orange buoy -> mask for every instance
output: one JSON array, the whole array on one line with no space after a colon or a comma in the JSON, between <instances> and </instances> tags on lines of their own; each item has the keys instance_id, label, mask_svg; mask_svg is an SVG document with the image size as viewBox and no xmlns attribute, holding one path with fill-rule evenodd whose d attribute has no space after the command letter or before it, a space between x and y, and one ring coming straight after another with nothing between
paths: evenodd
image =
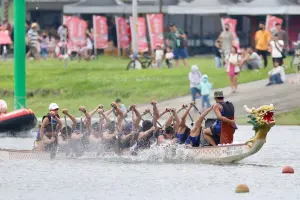
<instances>
[{"instance_id":1,"label":"orange buoy","mask_svg":"<svg viewBox=\"0 0 300 200\"><path fill-rule=\"evenodd\" d=\"M290 166L284 166L282 170L282 173L288 173L293 174L294 173L294 169Z\"/></svg>"},{"instance_id":2,"label":"orange buoy","mask_svg":"<svg viewBox=\"0 0 300 200\"><path fill-rule=\"evenodd\" d=\"M249 189L247 185L243 184L241 184L237 185L237 187L235 188L235 192L238 193L248 193L249 191Z\"/></svg>"}]
</instances>

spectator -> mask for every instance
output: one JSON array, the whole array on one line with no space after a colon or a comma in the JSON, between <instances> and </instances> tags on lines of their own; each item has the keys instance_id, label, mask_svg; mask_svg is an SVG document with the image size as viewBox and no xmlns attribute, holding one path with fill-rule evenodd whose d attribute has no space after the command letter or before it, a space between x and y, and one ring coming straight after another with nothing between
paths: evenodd
<instances>
[{"instance_id":1,"label":"spectator","mask_svg":"<svg viewBox=\"0 0 300 200\"><path fill-rule=\"evenodd\" d=\"M61 25L58 29L57 33L60 38L60 41L63 42L67 41L68 37L68 27L65 25Z\"/></svg>"},{"instance_id":2,"label":"spectator","mask_svg":"<svg viewBox=\"0 0 300 200\"><path fill-rule=\"evenodd\" d=\"M241 64L243 69L255 70L260 69L262 62L261 58L257 53L253 51L252 47L248 47L246 51L245 52L244 56L242 56L242 59ZM242 52L244 51L243 49Z\"/></svg>"},{"instance_id":3,"label":"spectator","mask_svg":"<svg viewBox=\"0 0 300 200\"><path fill-rule=\"evenodd\" d=\"M276 23L276 32L278 35L280 41L281 39L284 43L283 53L286 55L289 50L289 46L288 35L286 32L287 31L282 30L282 24L278 23Z\"/></svg>"},{"instance_id":4,"label":"spectator","mask_svg":"<svg viewBox=\"0 0 300 200\"><path fill-rule=\"evenodd\" d=\"M221 33L218 39L221 41L222 52L223 52L225 58L227 58L229 55L231 51L232 44L234 37L232 32L230 32L230 29L229 24L225 24L225 30L221 32Z\"/></svg>"},{"instance_id":5,"label":"spectator","mask_svg":"<svg viewBox=\"0 0 300 200\"><path fill-rule=\"evenodd\" d=\"M41 57L45 59L47 59L48 55L48 50L47 52L48 47L47 40L48 42L48 38L45 32L42 34L41 43Z\"/></svg>"},{"instance_id":6,"label":"spectator","mask_svg":"<svg viewBox=\"0 0 300 200\"><path fill-rule=\"evenodd\" d=\"M51 32L48 33L47 42L47 50L50 58L53 58L54 56L55 49L56 45L56 40L53 36Z\"/></svg>"},{"instance_id":7,"label":"spectator","mask_svg":"<svg viewBox=\"0 0 300 200\"><path fill-rule=\"evenodd\" d=\"M265 30L265 24L262 22L260 22L259 25L259 30L256 32L255 37L256 50L258 54L258 55L262 56L262 57L264 61L264 67L266 68L268 64L267 56L268 52L268 45L270 41L271 37L271 35L269 31Z\"/></svg>"},{"instance_id":8,"label":"spectator","mask_svg":"<svg viewBox=\"0 0 300 200\"><path fill-rule=\"evenodd\" d=\"M281 65L280 67L280 62L279 60L275 60L274 64L274 68L268 72L269 78L269 83L266 85L269 86L275 84L281 84L285 82L285 72L283 67Z\"/></svg>"},{"instance_id":9,"label":"spectator","mask_svg":"<svg viewBox=\"0 0 300 200\"><path fill-rule=\"evenodd\" d=\"M177 28L175 24L170 24L169 28L170 30L170 31L167 37L167 45L171 46L173 50L174 57L175 63L175 67L178 67L179 65L179 59L181 58L185 67L187 67L187 59L188 55L186 47L186 35L183 30Z\"/></svg>"},{"instance_id":10,"label":"spectator","mask_svg":"<svg viewBox=\"0 0 300 200\"><path fill-rule=\"evenodd\" d=\"M219 40L217 40L215 45L213 49L215 56L216 67L219 68L223 67L222 66L222 58L221 54L222 56L221 41Z\"/></svg>"},{"instance_id":11,"label":"spectator","mask_svg":"<svg viewBox=\"0 0 300 200\"><path fill-rule=\"evenodd\" d=\"M196 87L201 91L202 103L202 109L205 110L205 109L210 107L211 106L210 103L210 95L212 87L212 84L208 82L208 77L205 73L202 78L202 79L201 83Z\"/></svg>"},{"instance_id":12,"label":"spectator","mask_svg":"<svg viewBox=\"0 0 300 200\"><path fill-rule=\"evenodd\" d=\"M192 97L192 101L195 101L196 99L196 98L200 97L201 93L201 92L197 87L201 82L202 75L201 74L197 65L192 65L191 68L191 72L189 73L190 89Z\"/></svg>"},{"instance_id":13,"label":"spectator","mask_svg":"<svg viewBox=\"0 0 300 200\"><path fill-rule=\"evenodd\" d=\"M164 52L160 45L158 44L155 51L155 61L156 67L161 68L162 68L163 60L164 56Z\"/></svg>"},{"instance_id":14,"label":"spectator","mask_svg":"<svg viewBox=\"0 0 300 200\"><path fill-rule=\"evenodd\" d=\"M227 61L227 70L230 81L230 85L232 90L232 93L234 93L237 91L238 83L238 76L240 72L240 57L237 52L237 48L233 46L232 47L231 52L228 57L226 63Z\"/></svg>"},{"instance_id":15,"label":"spectator","mask_svg":"<svg viewBox=\"0 0 300 200\"><path fill-rule=\"evenodd\" d=\"M121 99L119 98L117 98L115 102L117 106L121 109L123 113L127 112L127 109L125 105L121 103Z\"/></svg>"},{"instance_id":16,"label":"spectator","mask_svg":"<svg viewBox=\"0 0 300 200\"><path fill-rule=\"evenodd\" d=\"M38 46L39 40L39 36L37 31L38 27L38 24L36 23L32 23L31 28L28 32L27 36L28 38L28 40L29 50L27 54L27 58L31 57L29 56L31 55L37 60L39 60Z\"/></svg>"},{"instance_id":17,"label":"spectator","mask_svg":"<svg viewBox=\"0 0 300 200\"><path fill-rule=\"evenodd\" d=\"M169 46L168 46L166 51L167 51L165 55L166 61L166 65L167 63L168 68L173 68L173 60L174 56L172 48Z\"/></svg>"},{"instance_id":18,"label":"spectator","mask_svg":"<svg viewBox=\"0 0 300 200\"><path fill-rule=\"evenodd\" d=\"M284 42L283 40L279 40L278 34L276 33L275 32L273 39L270 43L271 53L273 62L273 66L275 62L276 59L278 61L280 66L284 65L283 64L283 60L284 56L283 52Z\"/></svg>"}]
</instances>

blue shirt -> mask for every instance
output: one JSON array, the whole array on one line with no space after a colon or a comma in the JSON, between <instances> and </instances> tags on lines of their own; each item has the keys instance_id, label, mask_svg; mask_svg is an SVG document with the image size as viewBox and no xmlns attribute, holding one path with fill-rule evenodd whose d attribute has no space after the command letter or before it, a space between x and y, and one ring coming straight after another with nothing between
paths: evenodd
<instances>
[{"instance_id":1,"label":"blue shirt","mask_svg":"<svg viewBox=\"0 0 300 200\"><path fill-rule=\"evenodd\" d=\"M211 91L212 87L212 84L208 82L208 79L207 78L203 78L203 79L199 85L196 87L201 91L201 95L209 95Z\"/></svg>"}]
</instances>

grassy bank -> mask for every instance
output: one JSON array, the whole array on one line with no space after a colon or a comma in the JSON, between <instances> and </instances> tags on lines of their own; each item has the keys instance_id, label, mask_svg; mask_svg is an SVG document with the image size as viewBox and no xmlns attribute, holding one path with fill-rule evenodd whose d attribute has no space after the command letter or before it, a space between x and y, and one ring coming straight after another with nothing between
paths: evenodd
<instances>
[{"instance_id":1,"label":"grassy bank","mask_svg":"<svg viewBox=\"0 0 300 200\"><path fill-rule=\"evenodd\" d=\"M284 112L275 114L276 125L300 125L300 109L295 110L286 112ZM242 125L243 124L247 124L247 119L246 117L242 117L237 119L237 123Z\"/></svg>"},{"instance_id":2,"label":"grassy bank","mask_svg":"<svg viewBox=\"0 0 300 200\"><path fill-rule=\"evenodd\" d=\"M59 104L61 108L66 107L72 112L78 113L78 107L83 104L89 109L94 108L97 104L101 103L107 106L118 97L122 99L125 104L133 103L138 104L150 102L152 99L163 100L189 94L189 82L187 77L190 68L186 69L182 67L178 69L163 69L161 70L153 69L130 71L125 70L128 60L119 58L101 56L98 61L85 62L69 61L68 69L64 71L63 62L55 60L42 61L38 62L34 61L28 61L26 74L27 78L27 94L28 92L27 106L35 111L39 117L46 112L50 102L55 102ZM203 74L208 74L210 80L215 88L227 87L229 83L227 75L223 69L216 69L213 58L191 58L188 65L197 64ZM14 73L13 61L8 61L0 64L0 97L8 101L10 109L13 109ZM243 83L266 78L269 68L258 71L245 71L240 74L239 82ZM287 72L293 72L289 68Z\"/></svg>"}]
</instances>

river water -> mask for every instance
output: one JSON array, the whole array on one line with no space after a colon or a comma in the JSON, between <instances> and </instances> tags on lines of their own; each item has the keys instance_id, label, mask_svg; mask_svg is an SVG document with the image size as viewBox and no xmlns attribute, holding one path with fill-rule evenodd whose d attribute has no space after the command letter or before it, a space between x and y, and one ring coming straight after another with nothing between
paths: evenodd
<instances>
[{"instance_id":1,"label":"river water","mask_svg":"<svg viewBox=\"0 0 300 200\"><path fill-rule=\"evenodd\" d=\"M244 199L281 200L285 199L292 200L300 199L300 174L298 170L300 166L300 146L297 141L300 141L300 127L275 126L268 134L267 142L260 152L236 164L226 165L213 165L197 163L179 163L148 162L118 159L97 160L93 159L69 160L35 161L0 161L0 200L54 200L116 200L148 200L179 200L192 199L227 200ZM33 138L13 138L1 137L0 142L0 148L32 149ZM250 138L253 134L250 126L240 126L235 136L235 141L244 141ZM236 194L234 190L236 185L241 183L248 184L251 193L241 194ZM295 174L282 174L281 170L284 165L292 165L295 170Z\"/></svg>"}]
</instances>

